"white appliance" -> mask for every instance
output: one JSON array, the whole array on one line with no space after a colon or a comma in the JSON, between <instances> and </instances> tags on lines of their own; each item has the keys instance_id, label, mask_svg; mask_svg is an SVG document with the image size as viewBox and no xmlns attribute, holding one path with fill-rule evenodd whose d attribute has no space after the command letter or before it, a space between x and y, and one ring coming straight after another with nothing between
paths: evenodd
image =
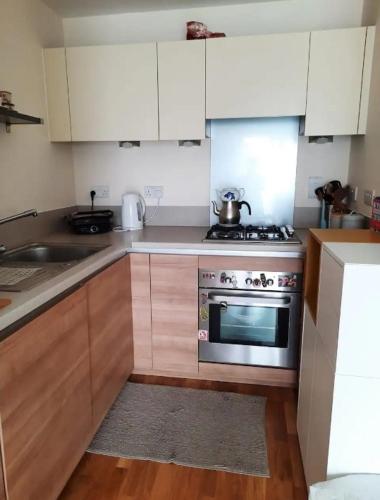
<instances>
[{"instance_id":1,"label":"white appliance","mask_svg":"<svg viewBox=\"0 0 380 500\"><path fill-rule=\"evenodd\" d=\"M126 192L122 197L122 230L139 230L143 228L145 212L146 212L146 206L144 198L138 193L130 192Z\"/></svg>"}]
</instances>

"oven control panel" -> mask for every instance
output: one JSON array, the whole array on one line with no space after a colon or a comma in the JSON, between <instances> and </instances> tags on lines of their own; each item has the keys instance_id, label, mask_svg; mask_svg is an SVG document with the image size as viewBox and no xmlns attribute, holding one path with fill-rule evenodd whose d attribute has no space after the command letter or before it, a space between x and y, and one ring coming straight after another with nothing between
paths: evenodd
<instances>
[{"instance_id":1,"label":"oven control panel","mask_svg":"<svg viewBox=\"0 0 380 500\"><path fill-rule=\"evenodd\" d=\"M302 273L263 271L255 271L213 270L199 269L199 287L204 288L238 289L243 290L284 291L302 291Z\"/></svg>"}]
</instances>

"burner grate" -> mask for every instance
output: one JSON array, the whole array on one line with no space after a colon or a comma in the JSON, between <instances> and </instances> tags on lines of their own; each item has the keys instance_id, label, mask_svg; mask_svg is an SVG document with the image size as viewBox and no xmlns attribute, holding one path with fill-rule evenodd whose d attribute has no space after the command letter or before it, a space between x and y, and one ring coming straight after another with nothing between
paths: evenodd
<instances>
[{"instance_id":1,"label":"burner grate","mask_svg":"<svg viewBox=\"0 0 380 500\"><path fill-rule=\"evenodd\" d=\"M212 226L209 230L204 241L244 241L252 243L256 242L293 243L299 243L298 238L294 236L294 230L289 226L281 228L275 225L261 226L250 225L246 226L241 225L225 226L217 224ZM293 233L287 233L285 229L290 227Z\"/></svg>"}]
</instances>

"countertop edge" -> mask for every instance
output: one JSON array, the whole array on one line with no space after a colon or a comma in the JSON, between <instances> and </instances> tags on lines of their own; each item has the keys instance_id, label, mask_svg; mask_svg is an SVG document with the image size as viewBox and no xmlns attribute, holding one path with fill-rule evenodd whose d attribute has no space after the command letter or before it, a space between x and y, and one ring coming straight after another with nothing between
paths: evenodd
<instances>
[{"instance_id":1,"label":"countertop edge","mask_svg":"<svg viewBox=\"0 0 380 500\"><path fill-rule=\"evenodd\" d=\"M212 248L204 248L204 243L186 243L146 242L122 241L117 243L111 243L108 247L52 279L26 292L0 292L0 298L10 298L13 302L0 311L0 337L1 332L34 312L45 304L79 284L120 258L129 254L138 253L146 253L192 255L206 255L236 257L262 257L285 258L305 258L305 248L300 244L296 248L271 249L267 247L256 250L239 249L235 247L230 249ZM45 241L54 240L54 238L46 237Z\"/></svg>"}]
</instances>

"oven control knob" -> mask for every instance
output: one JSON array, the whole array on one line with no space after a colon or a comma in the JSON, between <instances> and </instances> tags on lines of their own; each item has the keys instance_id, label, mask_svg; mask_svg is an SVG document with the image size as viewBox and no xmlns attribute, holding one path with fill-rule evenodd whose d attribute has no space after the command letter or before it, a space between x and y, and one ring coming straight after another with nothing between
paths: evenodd
<instances>
[{"instance_id":1,"label":"oven control knob","mask_svg":"<svg viewBox=\"0 0 380 500\"><path fill-rule=\"evenodd\" d=\"M254 286L255 286L257 287L261 285L261 280L257 278L253 281Z\"/></svg>"},{"instance_id":2,"label":"oven control knob","mask_svg":"<svg viewBox=\"0 0 380 500\"><path fill-rule=\"evenodd\" d=\"M266 277L264 273L261 273L260 275L260 279L263 287L266 287L267 286L267 282Z\"/></svg>"},{"instance_id":3,"label":"oven control knob","mask_svg":"<svg viewBox=\"0 0 380 500\"><path fill-rule=\"evenodd\" d=\"M232 282L232 281L231 277L225 277L224 282L225 280L225 283L231 284Z\"/></svg>"},{"instance_id":4,"label":"oven control knob","mask_svg":"<svg viewBox=\"0 0 380 500\"><path fill-rule=\"evenodd\" d=\"M251 278L247 278L245 281L246 285L251 285L253 284L253 280Z\"/></svg>"},{"instance_id":5,"label":"oven control knob","mask_svg":"<svg viewBox=\"0 0 380 500\"><path fill-rule=\"evenodd\" d=\"M266 282L267 286L273 286L274 284L274 280L272 279L268 279Z\"/></svg>"}]
</instances>

